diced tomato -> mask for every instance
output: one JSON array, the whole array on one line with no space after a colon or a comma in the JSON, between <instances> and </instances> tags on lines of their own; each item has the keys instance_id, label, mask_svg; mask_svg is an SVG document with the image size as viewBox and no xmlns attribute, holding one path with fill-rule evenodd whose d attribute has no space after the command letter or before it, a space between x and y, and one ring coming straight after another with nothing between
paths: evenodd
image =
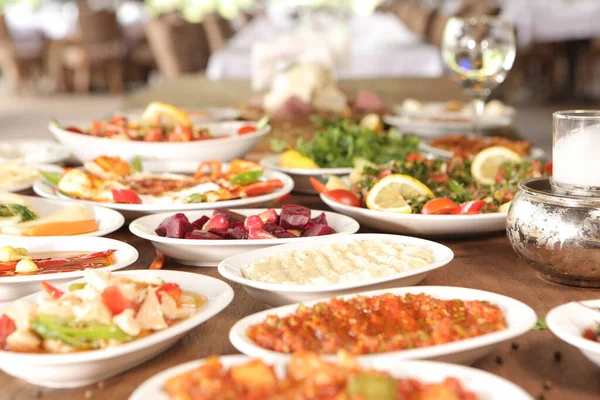
<instances>
[{"instance_id":1,"label":"diced tomato","mask_svg":"<svg viewBox=\"0 0 600 400\"><path fill-rule=\"evenodd\" d=\"M149 267L149 269L153 270L157 270L162 269L164 265L166 260L166 256L160 251L156 249L156 255L153 261Z\"/></svg>"},{"instance_id":2,"label":"diced tomato","mask_svg":"<svg viewBox=\"0 0 600 400\"><path fill-rule=\"evenodd\" d=\"M41 281L41 285L43 289L48 295L54 299L57 299L61 297L64 293L64 292L45 281Z\"/></svg>"},{"instance_id":3,"label":"diced tomato","mask_svg":"<svg viewBox=\"0 0 600 400\"><path fill-rule=\"evenodd\" d=\"M127 125L127 121L124 116L118 115L114 115L111 120L111 124L121 126L123 127Z\"/></svg>"},{"instance_id":4,"label":"diced tomato","mask_svg":"<svg viewBox=\"0 0 600 400\"><path fill-rule=\"evenodd\" d=\"M439 174L433 174L430 176L430 180L431 182L442 183L446 182L450 179L449 178L448 174L445 174L441 173Z\"/></svg>"},{"instance_id":5,"label":"diced tomato","mask_svg":"<svg viewBox=\"0 0 600 400\"><path fill-rule=\"evenodd\" d=\"M144 141L149 142L160 142L164 141L164 137L163 132L159 129L154 129L146 134L144 138Z\"/></svg>"},{"instance_id":6,"label":"diced tomato","mask_svg":"<svg viewBox=\"0 0 600 400\"><path fill-rule=\"evenodd\" d=\"M407 156L406 160L407 162L424 161L425 159L426 158L422 155L418 153L409 153Z\"/></svg>"},{"instance_id":7,"label":"diced tomato","mask_svg":"<svg viewBox=\"0 0 600 400\"><path fill-rule=\"evenodd\" d=\"M391 170L390 169L386 169L382 171L377 175L379 180L380 180L392 174Z\"/></svg>"},{"instance_id":8,"label":"diced tomato","mask_svg":"<svg viewBox=\"0 0 600 400\"><path fill-rule=\"evenodd\" d=\"M319 180L313 177L310 177L310 181L313 188L319 193L327 193L328 191L325 184L324 184Z\"/></svg>"},{"instance_id":9,"label":"diced tomato","mask_svg":"<svg viewBox=\"0 0 600 400\"><path fill-rule=\"evenodd\" d=\"M135 204L140 204L143 202L138 195L133 190L127 189L113 189L112 192L113 199L116 203Z\"/></svg>"},{"instance_id":10,"label":"diced tomato","mask_svg":"<svg viewBox=\"0 0 600 400\"><path fill-rule=\"evenodd\" d=\"M548 174L552 174L553 170L553 165L550 161L550 163L547 163L545 167L546 171Z\"/></svg>"},{"instance_id":11,"label":"diced tomato","mask_svg":"<svg viewBox=\"0 0 600 400\"><path fill-rule=\"evenodd\" d=\"M352 192L347 190L341 189L337 189L335 190L329 191L324 195L339 203L355 207L360 207L361 203L357 196Z\"/></svg>"},{"instance_id":12,"label":"diced tomato","mask_svg":"<svg viewBox=\"0 0 600 400\"><path fill-rule=\"evenodd\" d=\"M463 203L459 206L460 208L459 214L480 214L486 203L484 200L477 200L475 201L470 201Z\"/></svg>"},{"instance_id":13,"label":"diced tomato","mask_svg":"<svg viewBox=\"0 0 600 400\"><path fill-rule=\"evenodd\" d=\"M242 126L244 127L239 128L237 132L238 135L242 135L256 132L257 130L255 127L251 126Z\"/></svg>"},{"instance_id":14,"label":"diced tomato","mask_svg":"<svg viewBox=\"0 0 600 400\"><path fill-rule=\"evenodd\" d=\"M161 297L158 293L164 292L175 300L178 306L182 305L181 304L181 300L183 292L179 285L175 283L166 283L158 288L156 293L160 302Z\"/></svg>"},{"instance_id":15,"label":"diced tomato","mask_svg":"<svg viewBox=\"0 0 600 400\"><path fill-rule=\"evenodd\" d=\"M188 142L192 140L192 128L188 126L177 125L173 131L169 134L168 139L169 142Z\"/></svg>"},{"instance_id":16,"label":"diced tomato","mask_svg":"<svg viewBox=\"0 0 600 400\"><path fill-rule=\"evenodd\" d=\"M283 183L279 180L275 179L274 180L270 180L262 182L257 182L249 185L244 188L245 194L249 197L259 196L265 194L273 192L275 190L283 187Z\"/></svg>"},{"instance_id":17,"label":"diced tomato","mask_svg":"<svg viewBox=\"0 0 600 400\"><path fill-rule=\"evenodd\" d=\"M72 126L69 126L64 129L70 132L82 134L85 133L82 130L76 127Z\"/></svg>"},{"instance_id":18,"label":"diced tomato","mask_svg":"<svg viewBox=\"0 0 600 400\"><path fill-rule=\"evenodd\" d=\"M455 203L451 200L446 198L437 198L428 201L423 207L420 214L431 214L435 215L448 214L455 214L460 211L460 207Z\"/></svg>"},{"instance_id":19,"label":"diced tomato","mask_svg":"<svg viewBox=\"0 0 600 400\"><path fill-rule=\"evenodd\" d=\"M14 321L8 315L4 314L0 318L0 349L5 349L7 339L12 333L16 331L17 327Z\"/></svg>"},{"instance_id":20,"label":"diced tomato","mask_svg":"<svg viewBox=\"0 0 600 400\"><path fill-rule=\"evenodd\" d=\"M111 311L112 315L117 315L121 313L127 309L134 309L134 304L125 298L120 290L117 286L108 286L102 293L102 300L105 306Z\"/></svg>"}]
</instances>

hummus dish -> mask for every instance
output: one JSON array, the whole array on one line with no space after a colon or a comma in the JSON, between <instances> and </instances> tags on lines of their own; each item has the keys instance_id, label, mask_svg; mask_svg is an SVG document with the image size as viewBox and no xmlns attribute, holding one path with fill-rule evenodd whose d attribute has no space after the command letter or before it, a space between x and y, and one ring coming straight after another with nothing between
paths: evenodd
<instances>
[{"instance_id":1,"label":"hummus dish","mask_svg":"<svg viewBox=\"0 0 600 400\"><path fill-rule=\"evenodd\" d=\"M41 176L38 170L34 168L13 162L6 163L0 163L0 190L10 190L24 185L31 184Z\"/></svg>"}]
</instances>

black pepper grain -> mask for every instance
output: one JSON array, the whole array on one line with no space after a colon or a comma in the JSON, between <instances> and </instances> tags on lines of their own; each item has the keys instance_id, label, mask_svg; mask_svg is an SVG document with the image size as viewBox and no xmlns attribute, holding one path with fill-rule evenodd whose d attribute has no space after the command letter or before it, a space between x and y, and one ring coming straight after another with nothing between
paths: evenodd
<instances>
[{"instance_id":1,"label":"black pepper grain","mask_svg":"<svg viewBox=\"0 0 600 400\"><path fill-rule=\"evenodd\" d=\"M554 359L556 362L560 362L562 359L562 353L559 351L555 351L554 354Z\"/></svg>"},{"instance_id":2,"label":"black pepper grain","mask_svg":"<svg viewBox=\"0 0 600 400\"><path fill-rule=\"evenodd\" d=\"M511 345L512 349L517 350L519 349L519 344L516 342L512 342Z\"/></svg>"}]
</instances>

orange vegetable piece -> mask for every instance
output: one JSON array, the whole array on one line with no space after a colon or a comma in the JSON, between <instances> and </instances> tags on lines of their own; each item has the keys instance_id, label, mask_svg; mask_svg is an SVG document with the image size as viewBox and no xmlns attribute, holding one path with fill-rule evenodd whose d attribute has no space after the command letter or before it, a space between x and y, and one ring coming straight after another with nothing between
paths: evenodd
<instances>
[{"instance_id":1,"label":"orange vegetable piece","mask_svg":"<svg viewBox=\"0 0 600 400\"><path fill-rule=\"evenodd\" d=\"M92 219L92 220L71 221L57 222L51 222L30 227L23 229L22 234L24 236L66 236L77 235L97 231L99 228L97 221Z\"/></svg>"}]
</instances>

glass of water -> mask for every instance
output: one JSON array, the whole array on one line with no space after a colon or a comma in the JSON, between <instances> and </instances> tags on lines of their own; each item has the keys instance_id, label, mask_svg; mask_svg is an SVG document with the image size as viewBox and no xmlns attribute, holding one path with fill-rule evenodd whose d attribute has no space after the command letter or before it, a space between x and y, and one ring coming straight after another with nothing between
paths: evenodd
<instances>
[{"instance_id":1,"label":"glass of water","mask_svg":"<svg viewBox=\"0 0 600 400\"><path fill-rule=\"evenodd\" d=\"M452 76L467 92L472 101L474 109L473 124L473 133L478 136L481 132L481 116L484 110L486 98L491 94L492 90L502 83L513 65L516 53L515 36L513 26L507 21L501 18L484 16L475 18L450 18L445 27L442 44L442 56L446 69Z\"/></svg>"}]
</instances>

